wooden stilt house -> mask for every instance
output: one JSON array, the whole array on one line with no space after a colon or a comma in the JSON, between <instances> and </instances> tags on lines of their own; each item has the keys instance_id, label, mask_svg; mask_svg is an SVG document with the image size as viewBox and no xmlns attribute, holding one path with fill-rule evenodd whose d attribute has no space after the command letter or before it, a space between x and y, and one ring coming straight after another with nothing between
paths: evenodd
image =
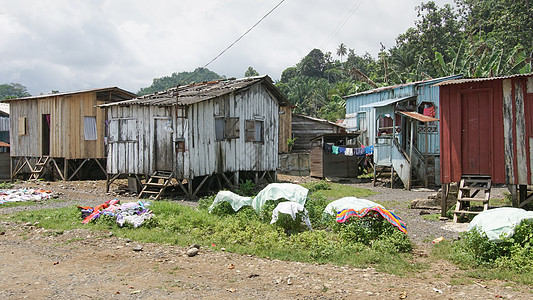
<instances>
[{"instance_id":1,"label":"wooden stilt house","mask_svg":"<svg viewBox=\"0 0 533 300\"><path fill-rule=\"evenodd\" d=\"M241 79L218 81L182 86L127 101L106 104L99 106L108 110L109 128L109 140L107 170L110 179L106 188L120 175L129 174L136 177L138 183L144 187L139 196L150 194L158 198L167 186L174 185L189 197L194 197L203 188L211 190L228 187L233 190L244 179L258 180L264 178L274 182L278 165L278 152L285 145L290 131L280 129L280 124L288 124L282 118L290 118L291 110L287 100L273 84L268 75Z\"/></svg>"},{"instance_id":2,"label":"wooden stilt house","mask_svg":"<svg viewBox=\"0 0 533 300\"><path fill-rule=\"evenodd\" d=\"M106 112L100 109L96 105L135 98L135 94L116 87L35 96L5 100L10 106L11 177L30 173L30 179L36 179L47 174L62 180L93 178L105 178L106 144Z\"/></svg>"},{"instance_id":3,"label":"wooden stilt house","mask_svg":"<svg viewBox=\"0 0 533 300\"><path fill-rule=\"evenodd\" d=\"M365 146L375 145L373 157L375 175L374 182L379 171L386 169L391 171L391 179L395 172L408 190L415 186L428 186L440 185L440 173L439 169L440 151L439 138L440 130L437 117L439 112L439 87L434 85L443 81L463 77L459 75L407 83L398 85L383 87L346 96L346 111L347 131L352 132L358 130L360 134L358 141Z\"/></svg>"}]
</instances>

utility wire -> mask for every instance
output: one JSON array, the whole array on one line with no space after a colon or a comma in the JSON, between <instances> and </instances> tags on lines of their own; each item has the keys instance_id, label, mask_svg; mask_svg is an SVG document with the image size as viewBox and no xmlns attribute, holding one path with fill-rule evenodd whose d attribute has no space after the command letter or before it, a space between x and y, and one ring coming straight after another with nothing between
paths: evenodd
<instances>
[{"instance_id":1,"label":"utility wire","mask_svg":"<svg viewBox=\"0 0 533 300\"><path fill-rule=\"evenodd\" d=\"M205 65L204 64L204 68L205 68L217 59L222 55L240 40L253 29L264 19L269 15L286 0L282 0L273 8L258 21L250 28L238 38L231 44L220 53L214 58Z\"/></svg>"},{"instance_id":2,"label":"utility wire","mask_svg":"<svg viewBox=\"0 0 533 300\"><path fill-rule=\"evenodd\" d=\"M331 41L338 33L351 17L355 12L362 2L364 0L356 0L351 8L343 19L339 23L332 32L323 44L321 48L323 48L328 45Z\"/></svg>"}]
</instances>

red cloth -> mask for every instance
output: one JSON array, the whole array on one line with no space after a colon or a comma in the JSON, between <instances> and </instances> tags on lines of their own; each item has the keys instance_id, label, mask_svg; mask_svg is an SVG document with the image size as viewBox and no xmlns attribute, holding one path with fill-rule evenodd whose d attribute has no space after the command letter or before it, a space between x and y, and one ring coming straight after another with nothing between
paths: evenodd
<instances>
[{"instance_id":1,"label":"red cloth","mask_svg":"<svg viewBox=\"0 0 533 300\"><path fill-rule=\"evenodd\" d=\"M428 108L424 108L423 113L423 115L431 117L435 117L436 114L435 110L436 109L432 106Z\"/></svg>"}]
</instances>

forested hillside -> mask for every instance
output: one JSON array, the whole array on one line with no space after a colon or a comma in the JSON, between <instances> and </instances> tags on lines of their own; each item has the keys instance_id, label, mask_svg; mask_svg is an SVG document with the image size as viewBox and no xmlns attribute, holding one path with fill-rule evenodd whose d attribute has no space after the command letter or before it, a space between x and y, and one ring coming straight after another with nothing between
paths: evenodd
<instances>
[{"instance_id":1,"label":"forested hillside","mask_svg":"<svg viewBox=\"0 0 533 300\"><path fill-rule=\"evenodd\" d=\"M533 1L525 0L456 0L454 6L450 5L439 7L432 1L424 3L417 7L418 18L413 27L397 37L395 45L387 49L383 44L377 59L368 54L359 55L344 44L339 45L335 54L314 49L297 64L284 70L277 85L293 104L297 105L296 112L328 119L333 121L344 116L345 102L343 96L373 88L457 74L461 74L467 77L489 77L531 72L533 52ZM351 41L357 48L357 41Z\"/></svg>"},{"instance_id":2,"label":"forested hillside","mask_svg":"<svg viewBox=\"0 0 533 300\"><path fill-rule=\"evenodd\" d=\"M165 90L178 85L184 85L192 83L197 83L201 82L212 81L227 78L224 76L218 75L218 74L205 68L196 68L193 72L186 72L174 73L171 75L153 79L152 85L148 87L140 89L137 94L142 95L150 94L156 92Z\"/></svg>"}]
</instances>

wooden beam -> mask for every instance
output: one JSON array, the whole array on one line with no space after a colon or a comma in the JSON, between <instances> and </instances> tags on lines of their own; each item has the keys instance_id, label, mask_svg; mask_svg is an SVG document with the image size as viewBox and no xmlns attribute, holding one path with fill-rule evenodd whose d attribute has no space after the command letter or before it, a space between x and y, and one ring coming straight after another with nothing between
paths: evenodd
<instances>
[{"instance_id":1,"label":"wooden beam","mask_svg":"<svg viewBox=\"0 0 533 300\"><path fill-rule=\"evenodd\" d=\"M107 177L106 180L106 193L110 192L109 191L109 188L112 183L122 174L119 173L114 175L110 178L108 177L110 176L105 176Z\"/></svg>"},{"instance_id":2,"label":"wooden beam","mask_svg":"<svg viewBox=\"0 0 533 300\"><path fill-rule=\"evenodd\" d=\"M68 177L68 159L64 159L64 166L63 170L64 169L63 173L64 177ZM107 178L107 172L106 174L106 180Z\"/></svg>"},{"instance_id":3,"label":"wooden beam","mask_svg":"<svg viewBox=\"0 0 533 300\"><path fill-rule=\"evenodd\" d=\"M527 185L520 185L519 188L519 207L523 207L533 201L533 193L532 193L528 195L528 190Z\"/></svg>"},{"instance_id":4,"label":"wooden beam","mask_svg":"<svg viewBox=\"0 0 533 300\"><path fill-rule=\"evenodd\" d=\"M194 197L198 192L203 185L209 177L209 175L205 176L204 178L194 192L191 197Z\"/></svg>"},{"instance_id":5,"label":"wooden beam","mask_svg":"<svg viewBox=\"0 0 533 300\"><path fill-rule=\"evenodd\" d=\"M188 191L187 190L184 186L181 179L176 181L178 182L178 184L182 190L183 190L186 195L188 195Z\"/></svg>"},{"instance_id":6,"label":"wooden beam","mask_svg":"<svg viewBox=\"0 0 533 300\"><path fill-rule=\"evenodd\" d=\"M65 181L65 177L61 171L54 158L51 158L51 161L55 167L62 180Z\"/></svg>"},{"instance_id":7,"label":"wooden beam","mask_svg":"<svg viewBox=\"0 0 533 300\"><path fill-rule=\"evenodd\" d=\"M76 169L67 180L68 181L70 181L78 172L86 162L90 160L89 158L87 159L85 159Z\"/></svg>"},{"instance_id":8,"label":"wooden beam","mask_svg":"<svg viewBox=\"0 0 533 300\"><path fill-rule=\"evenodd\" d=\"M105 169L101 163L100 163L99 159L96 158L94 159L100 168L104 173L105 174L107 173L106 168ZM137 174L135 175L137 179L139 182L140 184L140 181Z\"/></svg>"},{"instance_id":9,"label":"wooden beam","mask_svg":"<svg viewBox=\"0 0 533 300\"><path fill-rule=\"evenodd\" d=\"M221 175L221 176L226 182L229 186L231 191L235 191L233 190L235 189L231 182L226 176L223 172L219 174Z\"/></svg>"},{"instance_id":10,"label":"wooden beam","mask_svg":"<svg viewBox=\"0 0 533 300\"><path fill-rule=\"evenodd\" d=\"M449 189L450 184L448 183L446 184L442 184L441 199L441 217L446 217L447 209L447 201L448 197Z\"/></svg>"}]
</instances>

